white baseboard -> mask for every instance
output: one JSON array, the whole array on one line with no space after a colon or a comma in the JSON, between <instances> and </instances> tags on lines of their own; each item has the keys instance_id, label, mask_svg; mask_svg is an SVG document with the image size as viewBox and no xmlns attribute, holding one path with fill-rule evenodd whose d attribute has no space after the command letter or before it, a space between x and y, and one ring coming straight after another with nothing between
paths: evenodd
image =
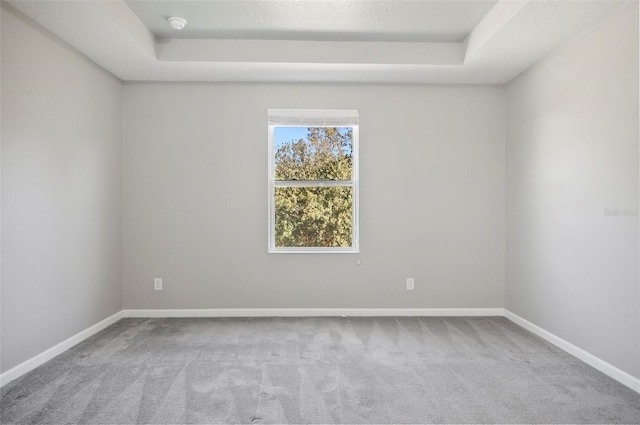
<instances>
[{"instance_id":1,"label":"white baseboard","mask_svg":"<svg viewBox=\"0 0 640 425\"><path fill-rule=\"evenodd\" d=\"M582 349L503 308L480 308L472 309L456 308L434 309L405 309L401 308L391 309L361 309L341 308L319 309L286 308L282 309L128 309L120 311L11 369L0 375L0 387L16 379L114 323L122 318L233 317L332 317L349 316L353 317L390 316L440 316L445 317L496 316L505 317L593 367L632 389L640 394L640 380Z\"/></svg>"},{"instance_id":2,"label":"white baseboard","mask_svg":"<svg viewBox=\"0 0 640 425\"><path fill-rule=\"evenodd\" d=\"M540 327L513 313L505 309L504 314L506 318L549 342L600 371L619 382L640 393L640 379L637 378L621 370L607 362Z\"/></svg>"},{"instance_id":3,"label":"white baseboard","mask_svg":"<svg viewBox=\"0 0 640 425\"><path fill-rule=\"evenodd\" d=\"M504 316L504 308L488 308L466 309L462 308L426 309L397 308L393 309L379 308L370 309L346 308L267 308L263 309L242 308L238 309L124 309L123 318L174 318L179 317L183 318L194 317L316 317L329 316L333 317L348 316L360 317L369 316L492 316Z\"/></svg>"},{"instance_id":4,"label":"white baseboard","mask_svg":"<svg viewBox=\"0 0 640 425\"><path fill-rule=\"evenodd\" d=\"M29 359L0 375L0 387L1 387L16 379L48 361L86 339L111 325L119 320L123 317L123 311L119 311L111 316L88 328L78 333L64 341Z\"/></svg>"},{"instance_id":5,"label":"white baseboard","mask_svg":"<svg viewBox=\"0 0 640 425\"><path fill-rule=\"evenodd\" d=\"M356 316L361 317L374 316L504 316L504 308L489 308L467 309L462 308L440 309L406 309L402 308L392 309L340 309L307 309L303 308L265 309L241 309L132 309L122 310L60 343L29 359L0 375L0 388L41 365L119 320L123 318L162 318L215 317L287 317Z\"/></svg>"}]
</instances>

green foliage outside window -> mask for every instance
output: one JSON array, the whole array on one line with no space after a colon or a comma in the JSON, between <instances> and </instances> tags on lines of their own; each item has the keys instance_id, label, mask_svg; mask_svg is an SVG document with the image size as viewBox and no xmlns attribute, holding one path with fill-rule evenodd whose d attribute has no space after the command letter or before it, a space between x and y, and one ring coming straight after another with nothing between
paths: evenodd
<instances>
[{"instance_id":1,"label":"green foliage outside window","mask_svg":"<svg viewBox=\"0 0 640 425\"><path fill-rule=\"evenodd\" d=\"M308 187L288 186L275 188L275 247L350 247L352 243L352 220L353 188L349 186L319 186ZM275 179L282 181L351 181L353 173L352 129L348 127L309 127L307 131L307 137L280 143L276 146L275 159Z\"/></svg>"}]
</instances>

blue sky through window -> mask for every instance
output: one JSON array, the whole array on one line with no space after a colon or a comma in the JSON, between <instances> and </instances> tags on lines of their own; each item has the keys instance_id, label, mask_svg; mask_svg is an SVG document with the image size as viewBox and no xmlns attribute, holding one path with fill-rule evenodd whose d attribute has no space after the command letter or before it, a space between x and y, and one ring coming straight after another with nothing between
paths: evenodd
<instances>
[{"instance_id":1,"label":"blue sky through window","mask_svg":"<svg viewBox=\"0 0 640 425\"><path fill-rule=\"evenodd\" d=\"M274 135L275 147L276 150L285 143L289 142L292 140L298 141L300 139L306 139L308 131L307 132L307 127L275 127L274 131Z\"/></svg>"},{"instance_id":2,"label":"blue sky through window","mask_svg":"<svg viewBox=\"0 0 640 425\"><path fill-rule=\"evenodd\" d=\"M308 127L280 127L276 126L274 129L274 151L284 144L289 142L294 139L296 142L300 139L306 140L308 132ZM340 133L344 134L348 131L349 127L338 127Z\"/></svg>"}]
</instances>

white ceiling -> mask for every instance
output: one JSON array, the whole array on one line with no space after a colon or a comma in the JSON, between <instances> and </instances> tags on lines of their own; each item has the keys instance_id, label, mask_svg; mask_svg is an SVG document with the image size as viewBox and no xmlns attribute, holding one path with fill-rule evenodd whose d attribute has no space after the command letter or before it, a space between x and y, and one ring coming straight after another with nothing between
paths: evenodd
<instances>
[{"instance_id":1,"label":"white ceiling","mask_svg":"<svg viewBox=\"0 0 640 425\"><path fill-rule=\"evenodd\" d=\"M567 40L590 27L607 14L636 0L408 0L404 1L330 0L217 0L206 1L176 0L110 0L106 1L48 0L6 0L14 7L124 81L238 81L263 82L457 83L485 83L498 84L507 82ZM186 28L180 31L172 30L166 20L170 16L180 16L188 21Z\"/></svg>"},{"instance_id":2,"label":"white ceiling","mask_svg":"<svg viewBox=\"0 0 640 425\"><path fill-rule=\"evenodd\" d=\"M395 41L418 42L462 42L495 4L498 0L453 1L449 0L415 1L345 1L337 2L332 0L264 1L173 1L153 1L126 0L127 4L156 37L167 39L175 38L192 39L220 38L228 39L297 40L333 41ZM182 31L175 31L166 22L169 16L178 16L187 20L188 24Z\"/></svg>"}]
</instances>

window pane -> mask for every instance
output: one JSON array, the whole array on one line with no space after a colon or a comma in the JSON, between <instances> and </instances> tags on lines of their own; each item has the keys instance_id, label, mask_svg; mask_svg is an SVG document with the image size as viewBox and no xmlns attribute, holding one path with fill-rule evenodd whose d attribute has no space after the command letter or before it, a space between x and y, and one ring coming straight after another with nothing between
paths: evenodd
<instances>
[{"instance_id":1,"label":"window pane","mask_svg":"<svg viewBox=\"0 0 640 425\"><path fill-rule=\"evenodd\" d=\"M353 131L352 127L274 127L275 180L352 180L352 141Z\"/></svg>"},{"instance_id":2,"label":"window pane","mask_svg":"<svg viewBox=\"0 0 640 425\"><path fill-rule=\"evenodd\" d=\"M352 187L275 187L275 247L352 247Z\"/></svg>"}]
</instances>

